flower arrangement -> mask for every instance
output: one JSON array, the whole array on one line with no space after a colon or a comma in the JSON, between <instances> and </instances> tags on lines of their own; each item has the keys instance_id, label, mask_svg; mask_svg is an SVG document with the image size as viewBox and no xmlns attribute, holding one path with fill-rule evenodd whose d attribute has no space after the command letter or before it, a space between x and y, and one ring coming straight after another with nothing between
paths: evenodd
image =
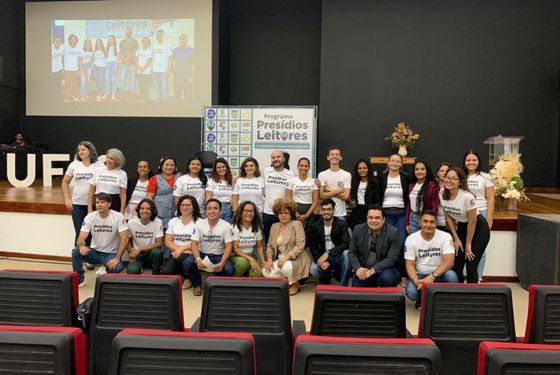
<instances>
[{"instance_id":1,"label":"flower arrangement","mask_svg":"<svg viewBox=\"0 0 560 375\"><path fill-rule=\"evenodd\" d=\"M395 126L393 131L390 136L385 139L390 139L393 146L396 147L404 146L407 147L412 147L415 143L421 136L417 133L413 132L407 124L402 121Z\"/></svg>"},{"instance_id":2,"label":"flower arrangement","mask_svg":"<svg viewBox=\"0 0 560 375\"><path fill-rule=\"evenodd\" d=\"M500 196L504 198L511 198L520 201L526 201L530 199L525 195L524 183L520 175L523 171L523 165L520 160L521 156L520 154L502 154L499 158L494 167L490 172L496 192L496 196Z\"/></svg>"}]
</instances>

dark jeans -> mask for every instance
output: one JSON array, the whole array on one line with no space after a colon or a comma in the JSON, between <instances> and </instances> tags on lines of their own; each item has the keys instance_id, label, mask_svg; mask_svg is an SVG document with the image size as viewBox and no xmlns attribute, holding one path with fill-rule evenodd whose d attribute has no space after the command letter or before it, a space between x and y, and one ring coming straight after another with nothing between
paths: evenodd
<instances>
[{"instance_id":1,"label":"dark jeans","mask_svg":"<svg viewBox=\"0 0 560 375\"><path fill-rule=\"evenodd\" d=\"M190 254L184 258L183 263L183 268L185 272L186 276L191 282L193 287L201 287L201 277L200 272L193 256ZM234 268L231 262L228 260L224 265L223 269L219 272L215 272L214 275L219 276L232 276L234 272ZM217 264L221 262L223 254L218 255L210 254L205 254L200 251L200 256L203 260L207 255L212 263Z\"/></svg>"},{"instance_id":2,"label":"dark jeans","mask_svg":"<svg viewBox=\"0 0 560 375\"><path fill-rule=\"evenodd\" d=\"M279 221L276 215L264 213L263 211L262 215L263 223L263 236L264 242L266 245L270 232L271 226L275 223Z\"/></svg>"},{"instance_id":3,"label":"dark jeans","mask_svg":"<svg viewBox=\"0 0 560 375\"><path fill-rule=\"evenodd\" d=\"M74 228L75 230L75 240L78 238L84 219L87 215L88 211L87 209L87 205L73 205L71 214Z\"/></svg>"},{"instance_id":4,"label":"dark jeans","mask_svg":"<svg viewBox=\"0 0 560 375\"><path fill-rule=\"evenodd\" d=\"M393 287L400 283L401 277L400 273L393 267L392 267L375 274L368 278L364 280L360 280L355 274L352 282L352 287Z\"/></svg>"},{"instance_id":5,"label":"dark jeans","mask_svg":"<svg viewBox=\"0 0 560 375\"><path fill-rule=\"evenodd\" d=\"M159 275L161 272L163 257L163 252L161 248L155 248L148 252L144 252L136 257L136 260L133 262L129 262L127 266L127 274L140 274L144 266L151 266L153 275Z\"/></svg>"},{"instance_id":6,"label":"dark jeans","mask_svg":"<svg viewBox=\"0 0 560 375\"><path fill-rule=\"evenodd\" d=\"M478 283L479 279L477 270L478 264L485 250L490 238L490 231L485 218L480 213L477 217L477 222L474 235L471 244L471 249L475 257L471 262L465 258L465 252L460 250L455 258L455 261L453 269L457 275L460 283L464 282L463 268L466 266L467 274L467 283ZM457 234L463 245L464 249L466 245L467 225L468 224L459 222L457 229Z\"/></svg>"},{"instance_id":7,"label":"dark jeans","mask_svg":"<svg viewBox=\"0 0 560 375\"><path fill-rule=\"evenodd\" d=\"M80 284L84 279L84 272L82 266L83 261L93 264L100 264L106 266L109 261L115 258L116 253L107 253L98 251L92 248L91 247L89 253L85 256L82 255L77 247L72 249L72 265L73 271L78 274ZM122 261L117 264L116 268L112 270L108 268L105 270L109 273L120 273L124 267Z\"/></svg>"},{"instance_id":8,"label":"dark jeans","mask_svg":"<svg viewBox=\"0 0 560 375\"><path fill-rule=\"evenodd\" d=\"M318 276L320 283L328 285L331 281L332 276L339 280L341 286L348 286L348 284L350 273L350 266L348 260L348 250L344 250L342 253L335 255L330 255L327 260L330 266L327 270L324 270L316 263L311 264L310 273L313 276Z\"/></svg>"},{"instance_id":9,"label":"dark jeans","mask_svg":"<svg viewBox=\"0 0 560 375\"><path fill-rule=\"evenodd\" d=\"M187 256L187 254L181 254L177 259L173 258L172 253L170 249L164 246L162 251L162 255L161 274L171 275L175 275L175 274L183 276L186 275L182 265L183 261Z\"/></svg>"}]
</instances>

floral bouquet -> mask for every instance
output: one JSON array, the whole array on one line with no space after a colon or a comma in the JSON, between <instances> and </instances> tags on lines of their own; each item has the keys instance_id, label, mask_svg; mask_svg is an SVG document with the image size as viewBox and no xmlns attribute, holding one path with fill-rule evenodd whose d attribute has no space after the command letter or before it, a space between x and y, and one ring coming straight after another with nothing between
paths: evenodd
<instances>
[{"instance_id":1,"label":"floral bouquet","mask_svg":"<svg viewBox=\"0 0 560 375\"><path fill-rule=\"evenodd\" d=\"M386 139L391 141L392 145L395 147L405 146L408 147L412 147L415 143L421 136L417 133L413 132L407 124L402 121L395 126L393 131L390 136Z\"/></svg>"},{"instance_id":2,"label":"floral bouquet","mask_svg":"<svg viewBox=\"0 0 560 375\"><path fill-rule=\"evenodd\" d=\"M496 196L500 196L504 198L511 198L520 201L526 201L530 199L525 195L524 183L520 176L523 171L523 165L520 160L521 154L502 154L493 169L490 172L496 192Z\"/></svg>"}]
</instances>

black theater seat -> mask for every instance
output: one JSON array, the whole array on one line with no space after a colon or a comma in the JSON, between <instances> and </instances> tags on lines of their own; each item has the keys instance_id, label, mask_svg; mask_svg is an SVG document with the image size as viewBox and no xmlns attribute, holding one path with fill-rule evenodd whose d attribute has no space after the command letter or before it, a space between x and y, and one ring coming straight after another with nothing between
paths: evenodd
<instances>
[{"instance_id":1,"label":"black theater seat","mask_svg":"<svg viewBox=\"0 0 560 375\"><path fill-rule=\"evenodd\" d=\"M254 343L252 335L245 333L193 333L130 329L122 330L115 338L112 345L110 375L157 374L173 375L186 374L223 375L256 375L255 366Z\"/></svg>"},{"instance_id":2,"label":"black theater seat","mask_svg":"<svg viewBox=\"0 0 560 375\"><path fill-rule=\"evenodd\" d=\"M87 375L87 341L83 333L79 328L71 327L19 326L12 326L0 325L0 374L13 375L47 374L64 375Z\"/></svg>"},{"instance_id":3,"label":"black theater seat","mask_svg":"<svg viewBox=\"0 0 560 375\"><path fill-rule=\"evenodd\" d=\"M353 337L390 338L403 338L407 336L405 298L400 288L353 288L334 286L320 285L316 288L311 330L311 335Z\"/></svg>"},{"instance_id":4,"label":"black theater seat","mask_svg":"<svg viewBox=\"0 0 560 375\"><path fill-rule=\"evenodd\" d=\"M314 336L303 335L298 337L295 344L294 365L293 375L355 374L372 375L436 375L440 356L440 352L436 345L429 339L380 339Z\"/></svg>"},{"instance_id":5,"label":"black theater seat","mask_svg":"<svg viewBox=\"0 0 560 375\"><path fill-rule=\"evenodd\" d=\"M54 271L36 271L2 270L0 274L0 324L17 325L71 326L75 325L75 309L79 301L78 292L78 275L72 272Z\"/></svg>"},{"instance_id":6,"label":"black theater seat","mask_svg":"<svg viewBox=\"0 0 560 375\"><path fill-rule=\"evenodd\" d=\"M529 308L524 343L548 344L560 344L560 286L546 285L532 285L529 289Z\"/></svg>"},{"instance_id":7,"label":"black theater seat","mask_svg":"<svg viewBox=\"0 0 560 375\"><path fill-rule=\"evenodd\" d=\"M109 360L112 340L123 328L135 328L154 329L172 331L184 331L181 280L180 276L162 275L138 275L106 274L97 278L96 282L90 332L89 375L106 375L109 368Z\"/></svg>"},{"instance_id":8,"label":"black theater seat","mask_svg":"<svg viewBox=\"0 0 560 375\"><path fill-rule=\"evenodd\" d=\"M438 345L442 354L441 375L471 375L476 373L477 352L480 342L485 341L516 342L511 290L507 286L496 284L428 284L423 287L422 300L422 308L419 325L418 336L432 339Z\"/></svg>"},{"instance_id":9,"label":"black theater seat","mask_svg":"<svg viewBox=\"0 0 560 375\"><path fill-rule=\"evenodd\" d=\"M477 375L545 375L560 374L560 345L527 344L488 342L482 342L479 347Z\"/></svg>"}]
</instances>

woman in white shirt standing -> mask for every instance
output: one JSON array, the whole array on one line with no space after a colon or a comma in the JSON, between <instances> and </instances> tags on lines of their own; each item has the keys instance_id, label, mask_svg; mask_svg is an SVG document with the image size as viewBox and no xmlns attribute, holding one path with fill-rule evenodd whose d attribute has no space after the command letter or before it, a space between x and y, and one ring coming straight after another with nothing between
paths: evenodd
<instances>
[{"instance_id":1,"label":"woman in white shirt standing","mask_svg":"<svg viewBox=\"0 0 560 375\"><path fill-rule=\"evenodd\" d=\"M260 173L258 161L251 157L247 157L242 163L240 167L240 176L235 183L233 190L231 203L232 211L236 212L240 203L244 201L249 201L255 204L257 208L257 212L254 214L261 216L264 205L264 180Z\"/></svg>"},{"instance_id":2,"label":"woman in white shirt standing","mask_svg":"<svg viewBox=\"0 0 560 375\"><path fill-rule=\"evenodd\" d=\"M78 45L78 38L75 34L71 34L68 38L68 45L65 46L64 51L64 85L65 89L64 100L66 102L79 100L79 68L80 70L79 61L82 53L81 49Z\"/></svg>"},{"instance_id":3,"label":"woman in white shirt standing","mask_svg":"<svg viewBox=\"0 0 560 375\"><path fill-rule=\"evenodd\" d=\"M127 173L122 168L125 164L125 158L123 154L119 149L111 148L106 152L106 158L105 167L97 171L89 182L90 185L88 195L88 213L93 211L94 207L94 195L100 193L106 193L112 195L112 200L110 209L119 212L124 215L126 199L127 177Z\"/></svg>"},{"instance_id":4,"label":"woman in white shirt standing","mask_svg":"<svg viewBox=\"0 0 560 375\"><path fill-rule=\"evenodd\" d=\"M95 49L93 57L93 73L96 84L97 93L96 97L96 101L100 101L102 96L105 91L105 81L106 59L106 52L103 41L100 39L96 39L95 44Z\"/></svg>"},{"instance_id":5,"label":"woman in white shirt standing","mask_svg":"<svg viewBox=\"0 0 560 375\"><path fill-rule=\"evenodd\" d=\"M476 201L476 207L481 215L484 216L488 224L489 228L492 228L494 211L495 189L490 174L481 171L480 155L475 150L470 150L464 155L463 162L463 170L467 177L467 184L470 191L475 195ZM479 280L482 280L486 258L485 252L478 265L478 270Z\"/></svg>"},{"instance_id":6,"label":"woman in white shirt standing","mask_svg":"<svg viewBox=\"0 0 560 375\"><path fill-rule=\"evenodd\" d=\"M92 73L92 66L93 62L94 54L92 43L90 39L86 39L83 44L81 57L80 78L80 91L81 101L85 101L89 94L89 90L88 89L90 77Z\"/></svg>"},{"instance_id":7,"label":"woman in white shirt standing","mask_svg":"<svg viewBox=\"0 0 560 375\"><path fill-rule=\"evenodd\" d=\"M314 178L309 176L310 162L308 158L303 157L298 160L297 168L299 174L290 181L286 191L286 198L292 198L296 203L297 212L296 215L297 219L304 225L304 230L312 223L314 211L319 201L319 191Z\"/></svg>"},{"instance_id":8,"label":"woman in white shirt standing","mask_svg":"<svg viewBox=\"0 0 560 375\"><path fill-rule=\"evenodd\" d=\"M197 200L200 210L201 217L205 217L205 203L206 199L205 194L205 190L208 180L207 176L203 173L202 162L198 156L193 156L187 163L187 173L178 178L175 182L173 194L174 204L177 205L178 198L185 195L191 195Z\"/></svg>"},{"instance_id":9,"label":"woman in white shirt standing","mask_svg":"<svg viewBox=\"0 0 560 375\"><path fill-rule=\"evenodd\" d=\"M94 145L88 141L82 141L77 144L74 160L69 165L63 178L61 186L63 193L66 207L71 214L77 240L84 219L88 212L88 203L89 181L94 175L96 171L104 167L102 163L98 161L98 154ZM70 182L74 180L74 187L70 195Z\"/></svg>"},{"instance_id":10,"label":"woman in white shirt standing","mask_svg":"<svg viewBox=\"0 0 560 375\"><path fill-rule=\"evenodd\" d=\"M206 187L206 202L213 197L221 202L221 208L220 219L230 222L232 218L231 200L233 192L233 179L230 167L227 161L223 158L217 158L212 169L211 177Z\"/></svg>"},{"instance_id":11,"label":"woman in white shirt standing","mask_svg":"<svg viewBox=\"0 0 560 375\"><path fill-rule=\"evenodd\" d=\"M380 187L377 179L373 174L370 162L364 159L359 159L356 163L352 173L352 180L350 194L351 203L353 207L349 219L349 227L353 230L355 226L366 222L367 210L368 207L375 203L376 196L378 196Z\"/></svg>"},{"instance_id":12,"label":"woman in white shirt standing","mask_svg":"<svg viewBox=\"0 0 560 375\"><path fill-rule=\"evenodd\" d=\"M467 283L478 283L479 279L477 269L478 264L485 250L490 238L490 232L486 220L482 215L478 214L475 197L468 189L466 174L459 167L450 167L446 175L444 183L444 189L441 196L441 205L444 210L448 227L452 235L456 252L455 262L453 268L457 275L460 283L464 281L463 270L466 262L467 278Z\"/></svg>"},{"instance_id":13,"label":"woman in white shirt standing","mask_svg":"<svg viewBox=\"0 0 560 375\"><path fill-rule=\"evenodd\" d=\"M441 162L438 168L436 179L438 184L438 188L440 193L440 195L444 188L444 184L445 176L448 170L451 165L446 162ZM439 229L448 232L446 225L445 214L440 204L437 213L437 229Z\"/></svg>"},{"instance_id":14,"label":"woman in white shirt standing","mask_svg":"<svg viewBox=\"0 0 560 375\"><path fill-rule=\"evenodd\" d=\"M139 160L137 164L137 170L136 177L129 179L127 183L126 201L125 218L128 221L134 218L137 218L137 212L136 208L140 201L146 198L149 179L154 175L147 160Z\"/></svg>"}]
</instances>

